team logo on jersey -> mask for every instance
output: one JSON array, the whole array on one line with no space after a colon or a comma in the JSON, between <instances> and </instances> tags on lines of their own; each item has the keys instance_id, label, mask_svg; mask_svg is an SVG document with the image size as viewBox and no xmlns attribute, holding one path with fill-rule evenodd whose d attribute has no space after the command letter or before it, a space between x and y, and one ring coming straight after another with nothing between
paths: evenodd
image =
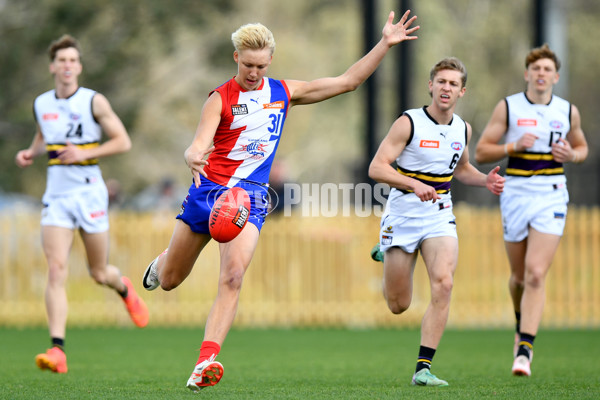
<instances>
[{"instance_id":1,"label":"team logo on jersey","mask_svg":"<svg viewBox=\"0 0 600 400\"><path fill-rule=\"evenodd\" d=\"M451 148L456 151L458 151L462 150L463 146L462 143L458 142L454 142L451 144Z\"/></svg>"},{"instance_id":2,"label":"team logo on jersey","mask_svg":"<svg viewBox=\"0 0 600 400\"><path fill-rule=\"evenodd\" d=\"M59 114L57 113L44 113L42 117L44 121L52 120L56 120L59 118Z\"/></svg>"},{"instance_id":3,"label":"team logo on jersey","mask_svg":"<svg viewBox=\"0 0 600 400\"><path fill-rule=\"evenodd\" d=\"M283 109L285 105L285 102L283 101L278 101L270 103L267 104L263 104L263 108L266 109Z\"/></svg>"},{"instance_id":4,"label":"team logo on jersey","mask_svg":"<svg viewBox=\"0 0 600 400\"><path fill-rule=\"evenodd\" d=\"M535 119L518 119L517 121L517 125L520 126L526 126L530 127L537 126L537 120Z\"/></svg>"},{"instance_id":5,"label":"team logo on jersey","mask_svg":"<svg viewBox=\"0 0 600 400\"><path fill-rule=\"evenodd\" d=\"M264 158L267 150L266 147L269 145L265 143L260 143L256 141L248 144L247 145L243 145L241 146L241 150L246 152L249 153L250 157L254 159L260 159Z\"/></svg>"},{"instance_id":6,"label":"team logo on jersey","mask_svg":"<svg viewBox=\"0 0 600 400\"><path fill-rule=\"evenodd\" d=\"M428 148L439 148L439 141L431 140L421 140L419 146L419 147Z\"/></svg>"},{"instance_id":7,"label":"team logo on jersey","mask_svg":"<svg viewBox=\"0 0 600 400\"><path fill-rule=\"evenodd\" d=\"M248 113L248 109L246 104L235 104L231 106L232 114L235 115L247 115Z\"/></svg>"},{"instance_id":8,"label":"team logo on jersey","mask_svg":"<svg viewBox=\"0 0 600 400\"><path fill-rule=\"evenodd\" d=\"M550 127L554 129L562 129L563 127L563 123L560 121L554 120L549 122L550 126Z\"/></svg>"}]
</instances>

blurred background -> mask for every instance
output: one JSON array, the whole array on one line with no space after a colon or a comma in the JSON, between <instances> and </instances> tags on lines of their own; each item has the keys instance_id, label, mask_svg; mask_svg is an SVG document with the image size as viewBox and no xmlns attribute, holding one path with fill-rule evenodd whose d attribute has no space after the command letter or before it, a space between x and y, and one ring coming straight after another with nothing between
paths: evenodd
<instances>
[{"instance_id":1,"label":"blurred background","mask_svg":"<svg viewBox=\"0 0 600 400\"><path fill-rule=\"evenodd\" d=\"M79 83L105 94L124 123L134 143L131 152L101 160L101 167L111 193L113 246L110 258L128 274L140 274L146 263L166 247L175 215L191 180L182 154L191 141L204 103L210 91L236 74L230 34L245 22L261 22L272 30L278 45L268 75L273 78L307 80L341 74L378 40L390 10L396 10L396 22L408 7L417 18L419 39L393 48L373 77L356 91L316 105L294 107L289 115L277 156L279 180L300 183L367 183L366 171L369 160L392 123L404 109L424 106L430 102L427 87L430 68L444 56L457 56L468 68L467 92L456 111L473 126L471 153L497 102L505 96L524 90L524 58L529 49L547 41L563 62L560 82L554 92L578 106L591 152L585 164L566 166L573 216L569 223L580 232L563 241L565 270L573 261L567 256L574 253L586 271L570 278L591 311L580 324L600 324L598 287L598 230L600 119L598 96L600 89L600 3L596 0L371 0L169 0L0 0L0 152L4 166L0 171L0 209L2 233L0 324L19 319L14 314L27 309L35 316L25 320L43 324L43 292L45 265L39 244L40 199L45 187L45 162L41 156L32 167L21 170L13 162L16 151L30 146L35 130L32 108L34 97L54 87L46 51L51 41L68 32L80 40L84 70ZM321 282L319 274L332 267L332 286L349 271L343 268L352 262L356 285L366 282L377 311L368 304L359 323L371 320L372 313L386 312L379 286L380 268L369 260L368 251L377 238L378 218L325 220L274 219L259 250L272 255L277 247L284 255L264 263L298 268L297 275L283 274L293 284L309 263L317 265L310 281ZM484 190L453 183L453 196L464 217L461 252L487 239L492 245L488 252L464 254L475 273L490 263L498 266L497 297L485 300L500 307L485 312L502 316L499 323L511 323L510 301L506 287L508 268L503 249L496 198ZM87 287L92 285L76 246L71 263ZM189 307L194 307L200 278L189 277ZM349 284L339 296L352 296L356 304L365 303L360 291ZM484 274L471 284L487 296L491 277ZM333 289L326 287L315 293L315 313L323 309L323 297ZM177 301L177 291L148 301ZM268 292L281 284L276 280L255 290ZM351 259L327 258L332 250L345 253ZM304 251L296 250L304 240L315 244ZM275 296L260 303L282 304ZM333 317L321 323L350 322ZM155 308L155 318L169 320L162 313ZM257 279L275 272L256 271ZM486 172L494 165L479 165L475 165ZM106 301L102 296L88 301ZM465 305L478 300L466 298ZM484 317L474 323L486 324Z\"/></svg>"}]
</instances>

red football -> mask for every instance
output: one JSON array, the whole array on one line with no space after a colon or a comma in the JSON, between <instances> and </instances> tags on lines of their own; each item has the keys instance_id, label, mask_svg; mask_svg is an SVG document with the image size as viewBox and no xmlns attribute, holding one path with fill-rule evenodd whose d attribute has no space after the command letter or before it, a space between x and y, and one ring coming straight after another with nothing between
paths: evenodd
<instances>
[{"instance_id":1,"label":"red football","mask_svg":"<svg viewBox=\"0 0 600 400\"><path fill-rule=\"evenodd\" d=\"M249 194L242 188L238 187L234 187L227 190L218 197L212 208L209 220L209 230L212 238L219 242L224 243L231 241L241 232L248 220L251 208Z\"/></svg>"}]
</instances>

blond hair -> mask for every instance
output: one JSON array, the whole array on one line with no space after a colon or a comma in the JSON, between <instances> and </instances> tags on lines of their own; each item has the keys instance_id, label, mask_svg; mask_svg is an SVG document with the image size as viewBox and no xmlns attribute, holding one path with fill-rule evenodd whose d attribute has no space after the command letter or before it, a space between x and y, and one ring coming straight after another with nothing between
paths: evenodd
<instances>
[{"instance_id":1,"label":"blond hair","mask_svg":"<svg viewBox=\"0 0 600 400\"><path fill-rule=\"evenodd\" d=\"M258 50L269 48L272 55L275 50L275 41L272 32L265 26L259 23L253 23L251 24L245 24L232 33L231 39L236 51L240 52L247 49Z\"/></svg>"},{"instance_id":2,"label":"blond hair","mask_svg":"<svg viewBox=\"0 0 600 400\"><path fill-rule=\"evenodd\" d=\"M455 57L448 57L441 60L433 66L430 72L430 81L433 81L435 76L439 71L444 70L454 70L460 72L462 75L461 81L462 83L462 87L466 87L467 77L467 71L465 66L462 61Z\"/></svg>"}]
</instances>

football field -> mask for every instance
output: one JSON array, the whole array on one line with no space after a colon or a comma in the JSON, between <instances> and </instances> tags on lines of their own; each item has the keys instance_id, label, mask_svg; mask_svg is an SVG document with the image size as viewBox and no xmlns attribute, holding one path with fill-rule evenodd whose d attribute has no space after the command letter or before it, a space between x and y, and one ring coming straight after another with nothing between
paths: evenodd
<instances>
[{"instance_id":1,"label":"football field","mask_svg":"<svg viewBox=\"0 0 600 400\"><path fill-rule=\"evenodd\" d=\"M230 333L218 359L224 366L224 376L219 384L195 394L184 387L196 361L203 333L201 329L163 329L153 328L141 330L117 328L69 329L66 342L69 372L63 375L38 370L34 362L35 355L46 350L49 340L45 329L1 329L0 334L2 350L0 399L185 399L202 397L213 399L478 399L600 399L600 330L542 330L536 339L531 378L511 376L513 333L508 330L447 330L434 360L432 372L451 384L443 389L410 386L418 349L419 334L417 330L366 329L254 329L234 330Z\"/></svg>"}]
</instances>

